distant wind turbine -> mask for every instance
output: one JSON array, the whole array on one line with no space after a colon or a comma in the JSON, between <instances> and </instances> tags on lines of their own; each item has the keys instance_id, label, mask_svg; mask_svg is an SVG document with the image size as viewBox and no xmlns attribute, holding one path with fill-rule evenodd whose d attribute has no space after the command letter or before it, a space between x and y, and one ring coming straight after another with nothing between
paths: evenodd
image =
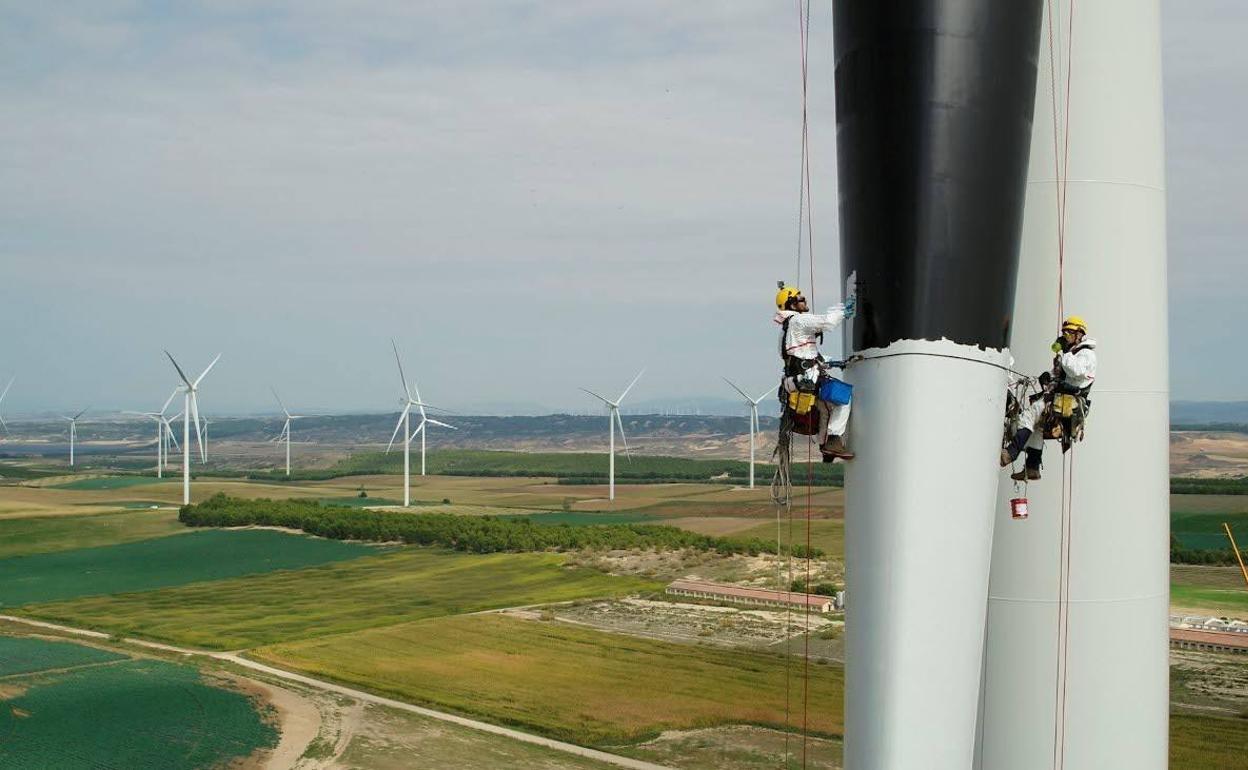
<instances>
[{"instance_id":1,"label":"distant wind turbine","mask_svg":"<svg viewBox=\"0 0 1248 770\"><path fill-rule=\"evenodd\" d=\"M609 500L615 500L615 430L618 425L626 456L631 459L619 410L620 405L628 393L644 373L644 367L634 378L617 399L613 401L605 398L598 394L583 388L580 389L603 402L608 409L609 435Z\"/></svg>"},{"instance_id":2,"label":"distant wind turbine","mask_svg":"<svg viewBox=\"0 0 1248 770\"><path fill-rule=\"evenodd\" d=\"M450 429L458 430L453 426L427 416L425 409L431 405L424 403L421 399L418 386L413 382L415 393L413 397L413 389L407 383L396 344L392 338L392 343L404 393L404 406L389 443L385 452L389 453L400 430L403 429L404 441L403 449L404 461L404 506L410 506L410 442L419 433L421 438L421 476L426 475L426 445L427 425L431 424ZM421 419L415 431L410 430L410 413L413 406L418 408Z\"/></svg>"},{"instance_id":3,"label":"distant wind turbine","mask_svg":"<svg viewBox=\"0 0 1248 770\"><path fill-rule=\"evenodd\" d=\"M202 438L197 399L199 384L220 359L221 354L217 355L204 371L193 381L188 377L167 349L165 352L184 384L182 388L184 393L183 426L183 505L190 505L190 424L193 418L202 461L207 459Z\"/></svg>"},{"instance_id":4,"label":"distant wind turbine","mask_svg":"<svg viewBox=\"0 0 1248 770\"><path fill-rule=\"evenodd\" d=\"M156 422L157 430L156 446L157 450L157 460L156 469L158 478L163 478L163 470L167 465L166 449L167 443L166 430L171 430L168 419L166 418L165 413L179 390L175 388L159 412L140 412L126 411L125 414L144 416Z\"/></svg>"},{"instance_id":5,"label":"distant wind turbine","mask_svg":"<svg viewBox=\"0 0 1248 770\"><path fill-rule=\"evenodd\" d=\"M71 417L62 415L62 419L67 420L70 424L70 443L69 466L73 468L75 461L76 421L91 407L86 407Z\"/></svg>"},{"instance_id":6,"label":"distant wind turbine","mask_svg":"<svg viewBox=\"0 0 1248 770\"><path fill-rule=\"evenodd\" d=\"M272 392L279 404L286 419L281 433L276 440L279 441L285 440L286 477L290 477L291 433L291 424L293 420L300 419L304 416L291 414L284 405L277 393L275 389L271 387Z\"/></svg>"},{"instance_id":7,"label":"distant wind turbine","mask_svg":"<svg viewBox=\"0 0 1248 770\"><path fill-rule=\"evenodd\" d=\"M0 404L2 404L5 397L9 391L16 377L12 376L2 392L0 392ZM0 415L0 425L6 434L10 431L7 424L3 419L3 415Z\"/></svg>"},{"instance_id":8,"label":"distant wind turbine","mask_svg":"<svg viewBox=\"0 0 1248 770\"><path fill-rule=\"evenodd\" d=\"M749 489L755 489L755 464L756 436L759 432L758 406L761 401L774 392L774 387L769 389L756 398L751 398L733 382L725 378L723 379L746 400L750 410L750 434Z\"/></svg>"},{"instance_id":9,"label":"distant wind turbine","mask_svg":"<svg viewBox=\"0 0 1248 770\"><path fill-rule=\"evenodd\" d=\"M201 464L206 464L207 453L208 449L209 430L210 420L206 415L201 418L202 426L202 437Z\"/></svg>"}]
</instances>

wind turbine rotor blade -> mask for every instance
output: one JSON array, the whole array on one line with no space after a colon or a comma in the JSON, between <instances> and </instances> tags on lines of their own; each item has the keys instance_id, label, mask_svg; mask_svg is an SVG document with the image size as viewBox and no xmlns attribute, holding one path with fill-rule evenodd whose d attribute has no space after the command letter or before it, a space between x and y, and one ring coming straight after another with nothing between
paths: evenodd
<instances>
[{"instance_id":1,"label":"wind turbine rotor blade","mask_svg":"<svg viewBox=\"0 0 1248 770\"><path fill-rule=\"evenodd\" d=\"M169 420L165 420L164 422L167 432L167 436L172 442L176 451L181 451L180 445L176 437L176 432L171 425Z\"/></svg>"},{"instance_id":2,"label":"wind turbine rotor blade","mask_svg":"<svg viewBox=\"0 0 1248 770\"><path fill-rule=\"evenodd\" d=\"M12 376L2 392L0 392L0 402L2 402L12 385L15 380L15 376Z\"/></svg>"},{"instance_id":3,"label":"wind turbine rotor blade","mask_svg":"<svg viewBox=\"0 0 1248 770\"><path fill-rule=\"evenodd\" d=\"M724 381L744 398L748 401L750 397L734 383L730 380L724 376Z\"/></svg>"},{"instance_id":4,"label":"wind turbine rotor blade","mask_svg":"<svg viewBox=\"0 0 1248 770\"><path fill-rule=\"evenodd\" d=\"M290 414L274 388L270 388L284 414L289 418Z\"/></svg>"},{"instance_id":5,"label":"wind turbine rotor blade","mask_svg":"<svg viewBox=\"0 0 1248 770\"><path fill-rule=\"evenodd\" d=\"M410 409L410 404L404 407L400 414L386 451L388 454L393 446L396 437L403 424L404 419Z\"/></svg>"},{"instance_id":6,"label":"wind turbine rotor blade","mask_svg":"<svg viewBox=\"0 0 1248 770\"><path fill-rule=\"evenodd\" d=\"M171 394L162 407L159 414L163 416L165 412L168 408L170 404L176 396L180 388L175 387Z\"/></svg>"},{"instance_id":7,"label":"wind turbine rotor blade","mask_svg":"<svg viewBox=\"0 0 1248 770\"><path fill-rule=\"evenodd\" d=\"M82 416L82 415L92 407L89 406L79 411L79 412L73 416L73 420L75 420Z\"/></svg>"},{"instance_id":8,"label":"wind turbine rotor blade","mask_svg":"<svg viewBox=\"0 0 1248 770\"><path fill-rule=\"evenodd\" d=\"M190 400L191 420L195 426L196 440L200 450L201 458L201 462L206 462L206 453L204 447L201 431L201 426L197 402L197 398L195 393L192 389L190 396Z\"/></svg>"},{"instance_id":9,"label":"wind turbine rotor blade","mask_svg":"<svg viewBox=\"0 0 1248 770\"><path fill-rule=\"evenodd\" d=\"M0 416L0 425L7 434L9 432L9 428L7 424L4 420L2 416Z\"/></svg>"},{"instance_id":10,"label":"wind turbine rotor blade","mask_svg":"<svg viewBox=\"0 0 1248 770\"><path fill-rule=\"evenodd\" d=\"M620 396L615 403L617 404L621 403L628 393L645 372L644 367L633 379Z\"/></svg>"},{"instance_id":11,"label":"wind turbine rotor blade","mask_svg":"<svg viewBox=\"0 0 1248 770\"><path fill-rule=\"evenodd\" d=\"M203 380L220 359L222 354L219 353L207 367L192 384L192 388L197 387L199 383Z\"/></svg>"},{"instance_id":12,"label":"wind turbine rotor blade","mask_svg":"<svg viewBox=\"0 0 1248 770\"><path fill-rule=\"evenodd\" d=\"M406 381L405 375L395 340L392 337L392 345L400 375L405 396L409 401L412 400L410 390Z\"/></svg>"},{"instance_id":13,"label":"wind turbine rotor blade","mask_svg":"<svg viewBox=\"0 0 1248 770\"><path fill-rule=\"evenodd\" d=\"M450 429L455 430L459 430L455 426L430 418L426 418L421 422L427 422L431 424Z\"/></svg>"},{"instance_id":14,"label":"wind turbine rotor blade","mask_svg":"<svg viewBox=\"0 0 1248 770\"><path fill-rule=\"evenodd\" d=\"M619 410L615 408L614 413L619 430L625 453L631 463L631 454L625 434Z\"/></svg>"},{"instance_id":15,"label":"wind turbine rotor blade","mask_svg":"<svg viewBox=\"0 0 1248 770\"><path fill-rule=\"evenodd\" d=\"M409 441L413 439L425 429L426 420L422 420L417 427L412 433L409 437Z\"/></svg>"},{"instance_id":16,"label":"wind turbine rotor blade","mask_svg":"<svg viewBox=\"0 0 1248 770\"><path fill-rule=\"evenodd\" d=\"M765 398L771 395L775 392L775 388L770 388L761 394L757 398L752 400L751 403L758 405Z\"/></svg>"},{"instance_id":17,"label":"wind turbine rotor blade","mask_svg":"<svg viewBox=\"0 0 1248 770\"><path fill-rule=\"evenodd\" d=\"M189 389L193 386L191 382L179 365L169 352L166 349L164 352L176 369L180 377Z\"/></svg>"},{"instance_id":18,"label":"wind turbine rotor blade","mask_svg":"<svg viewBox=\"0 0 1248 770\"><path fill-rule=\"evenodd\" d=\"M588 394L598 399L608 406L614 408L615 404L609 400L594 392L583 388L578 388Z\"/></svg>"}]
</instances>

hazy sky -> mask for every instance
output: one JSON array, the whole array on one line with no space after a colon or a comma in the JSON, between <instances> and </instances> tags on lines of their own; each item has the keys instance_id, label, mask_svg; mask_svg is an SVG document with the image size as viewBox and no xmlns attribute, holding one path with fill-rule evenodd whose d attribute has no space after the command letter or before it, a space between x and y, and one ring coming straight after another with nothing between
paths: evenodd
<instances>
[{"instance_id":1,"label":"hazy sky","mask_svg":"<svg viewBox=\"0 0 1248 770\"><path fill-rule=\"evenodd\" d=\"M635 396L724 395L723 373L757 392L775 376L775 331L769 320L775 279L794 277L800 108L796 13L790 2L327 2L24 2L0 0L0 376L19 375L4 413L94 406L157 407L175 382L162 347L195 371L225 352L204 386L205 411L269 410L273 383L293 409L389 409L400 394L388 339L394 335L427 400L472 411L504 403L593 409L578 385L615 395L643 364L650 367ZM1248 399L1242 330L1248 327L1248 265L1238 257L1248 220L1242 187L1248 166L1242 123L1248 86L1248 2L1166 0L1165 24L1173 391L1176 398ZM835 299L838 280L830 8L815 9L811 56L817 306Z\"/></svg>"}]
</instances>

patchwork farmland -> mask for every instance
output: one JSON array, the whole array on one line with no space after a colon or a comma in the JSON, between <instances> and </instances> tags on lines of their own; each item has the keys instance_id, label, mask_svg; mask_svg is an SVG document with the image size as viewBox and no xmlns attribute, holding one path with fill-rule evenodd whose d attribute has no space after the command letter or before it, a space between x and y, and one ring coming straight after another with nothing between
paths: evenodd
<instances>
[{"instance_id":1,"label":"patchwork farmland","mask_svg":"<svg viewBox=\"0 0 1248 770\"><path fill-rule=\"evenodd\" d=\"M169 691L159 695L168 706L158 719L123 708L117 718L148 723L150 739L182 757L167 766L195 767L270 754L293 767L300 757L318 767L397 768L419 743L431 765L470 765L476 756L494 757L496 767L607 767L594 760L449 725L432 728L419 717L238 667L231 655L406 702L675 767L773 767L786 751L797 765L835 769L840 763L842 655L839 619L821 620L806 637L800 623L765 610L673 604L661 591L670 579L687 576L771 586L788 582L786 558L663 549L469 553L442 548L354 542L267 529L188 528L178 521L176 482L100 476L78 480L63 475L0 488L0 605L23 622L0 622L0 658L0 708L23 715L75 708L74 691L87 703L103 702L127 687L163 682L221 710L224 725L198 755L182 737L204 729ZM718 537L775 541L778 523L766 489L750 491L719 483L621 484L616 505L603 500L605 487L544 477L429 476L413 483L414 511L530 522L536 528L667 525ZM1248 706L1241 693L1179 690L1175 697L1204 711L1198 719L1176 705L1171 742L1175 768L1216 766L1248 732L1235 716ZM395 476L367 475L281 483L241 479L198 479L197 497L220 491L245 499L296 499L387 513L402 493ZM820 486L811 492L810 544L827 554L815 562L815 581L843 581L843 490ZM1197 606L1234 607L1241 599L1229 567L1176 567L1173 594ZM0 767L37 765L58 749L43 739L44 723L20 715L21 744L8 745ZM779 523L781 544L806 544L805 504ZM1192 513L1223 517L1241 502L1215 496L1188 496ZM107 634L89 645L46 638L60 632L27 622L48 622ZM202 652L189 656L134 645L128 637ZM1204 518L1176 519L1176 529L1209 534ZM72 714L57 717L84 736L95 730ZM807 738L801 738L803 688L808 687ZM135 754L136 768L153 760Z\"/></svg>"}]
</instances>

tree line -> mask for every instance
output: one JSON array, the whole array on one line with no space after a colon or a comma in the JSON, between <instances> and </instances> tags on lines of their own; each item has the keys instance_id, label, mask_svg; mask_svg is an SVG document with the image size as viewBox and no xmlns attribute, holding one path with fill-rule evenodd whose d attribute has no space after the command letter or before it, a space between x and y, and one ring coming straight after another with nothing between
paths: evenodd
<instances>
[{"instance_id":1,"label":"tree line","mask_svg":"<svg viewBox=\"0 0 1248 770\"><path fill-rule=\"evenodd\" d=\"M714 551L723 555L777 553L777 543L757 538L734 538L705 535L670 526L641 524L549 525L532 523L527 517L467 516L443 513L386 512L325 504L304 500L238 499L219 493L201 503L181 507L178 519L190 527L278 526L332 539L389 542L441 547L475 553L586 550L681 550ZM793 555L804 559L808 550L802 544L793 546ZM821 549L811 548L809 553L816 558L824 555Z\"/></svg>"}]
</instances>

